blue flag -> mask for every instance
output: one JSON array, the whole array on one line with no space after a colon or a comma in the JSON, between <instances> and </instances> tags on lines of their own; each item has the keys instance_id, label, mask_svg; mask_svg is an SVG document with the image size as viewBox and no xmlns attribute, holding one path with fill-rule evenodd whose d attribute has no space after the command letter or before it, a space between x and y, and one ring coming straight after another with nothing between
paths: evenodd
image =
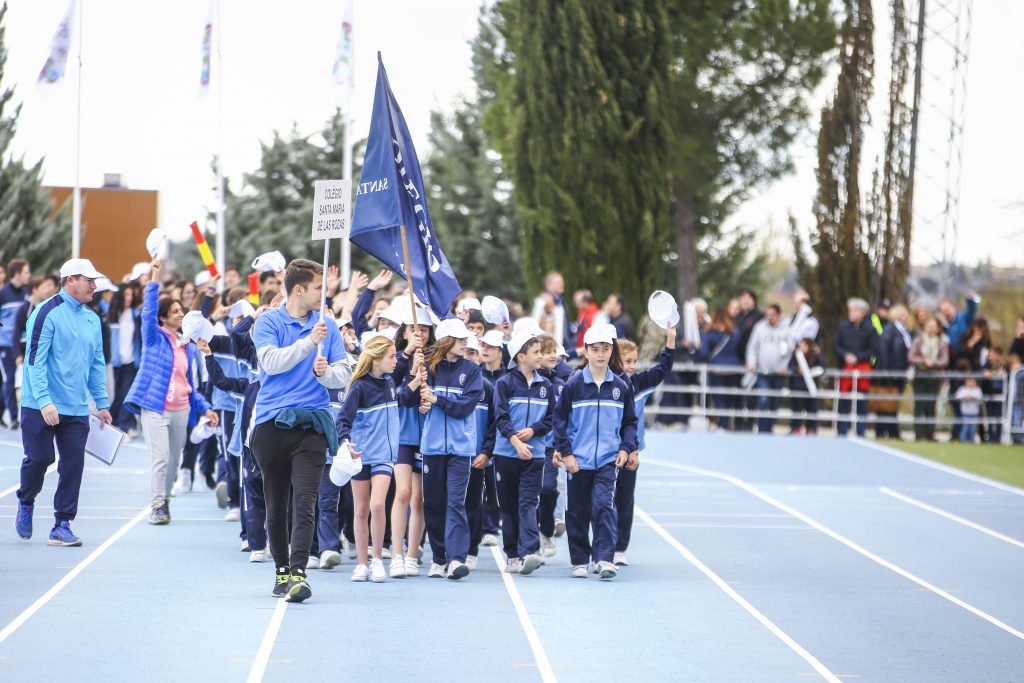
<instances>
[{"instance_id":1,"label":"blue flag","mask_svg":"<svg viewBox=\"0 0 1024 683\"><path fill-rule=\"evenodd\" d=\"M378 52L378 73L370 128L364 162L358 185L349 240L396 272L404 276L421 302L430 306L440 318L446 317L461 288L435 234L427 206L424 185L417 156L402 113L390 88L384 67ZM399 225L405 225L410 255L411 274L406 273Z\"/></svg>"}]
</instances>

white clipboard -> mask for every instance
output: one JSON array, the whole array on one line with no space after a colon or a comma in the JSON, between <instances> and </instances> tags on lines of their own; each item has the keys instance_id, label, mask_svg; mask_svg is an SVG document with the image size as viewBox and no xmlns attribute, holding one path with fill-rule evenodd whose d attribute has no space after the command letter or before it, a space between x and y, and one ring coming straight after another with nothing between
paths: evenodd
<instances>
[{"instance_id":1,"label":"white clipboard","mask_svg":"<svg viewBox=\"0 0 1024 683\"><path fill-rule=\"evenodd\" d=\"M101 421L94 415L89 415L89 433L84 451L109 466L113 465L120 447L126 437L125 433L111 425L101 428Z\"/></svg>"}]
</instances>

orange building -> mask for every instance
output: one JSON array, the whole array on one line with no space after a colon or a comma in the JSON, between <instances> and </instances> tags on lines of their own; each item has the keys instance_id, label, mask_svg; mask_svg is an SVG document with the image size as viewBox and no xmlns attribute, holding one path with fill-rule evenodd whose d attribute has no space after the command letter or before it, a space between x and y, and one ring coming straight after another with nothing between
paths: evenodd
<instances>
[{"instance_id":1,"label":"orange building","mask_svg":"<svg viewBox=\"0 0 1024 683\"><path fill-rule=\"evenodd\" d=\"M90 259L98 270L117 282L130 272L133 264L142 260L147 260L146 239L150 231L157 226L158 192L150 190L131 190L121 186L119 176L105 176L105 186L101 188L82 188L82 230L81 257ZM55 201L55 207L62 207L66 201L70 212L72 187L50 187L48 189ZM61 245L70 254L71 245Z\"/></svg>"}]
</instances>

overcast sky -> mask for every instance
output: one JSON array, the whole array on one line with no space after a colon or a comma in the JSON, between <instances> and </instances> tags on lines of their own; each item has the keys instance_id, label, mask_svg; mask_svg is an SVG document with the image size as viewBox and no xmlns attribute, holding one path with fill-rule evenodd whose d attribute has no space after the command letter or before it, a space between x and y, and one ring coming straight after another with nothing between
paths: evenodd
<instances>
[{"instance_id":1,"label":"overcast sky","mask_svg":"<svg viewBox=\"0 0 1024 683\"><path fill-rule=\"evenodd\" d=\"M218 146L214 97L199 97L202 31L208 12L208 0L154 3L125 0L84 0L81 178L84 187L101 185L103 173L121 173L128 187L160 191L159 226L180 235L213 204L211 159ZM223 132L221 139L225 170L236 188L241 174L258 166L260 141L295 125L304 135L321 129L340 99L331 74L342 14L342 2L321 0L222 2ZM1024 69L1024 45L1018 30L1024 23L1024 3L1014 0L989 0L974 5L957 259L970 265L988 258L1001 265L1024 267L1024 199L1019 160L1024 158L1024 138L1017 130L1024 117L1024 91L1015 80ZM356 136L366 136L373 93L377 49L382 51L394 92L402 107L422 160L427 156L426 138L431 109L450 110L457 96L473 92L468 41L476 34L478 0L355 0L356 82L353 106ZM67 8L67 0L9 0L6 37L9 57L2 85L15 88L15 99L24 104L13 148L30 162L44 156L46 183L70 186L74 181L75 100L78 69L71 65L63 87L40 89L35 84L52 36ZM794 148L798 173L763 190L740 211L734 222L753 228L781 249L786 243L785 216L791 211L806 229L812 224L811 202L814 192L816 113L813 127ZM914 260L925 264L935 254L940 232L920 230ZM888 72L888 36L878 35L877 91L884 97ZM877 24L886 22L888 2L876 0ZM814 97L816 107L833 87L834 79Z\"/></svg>"}]
</instances>

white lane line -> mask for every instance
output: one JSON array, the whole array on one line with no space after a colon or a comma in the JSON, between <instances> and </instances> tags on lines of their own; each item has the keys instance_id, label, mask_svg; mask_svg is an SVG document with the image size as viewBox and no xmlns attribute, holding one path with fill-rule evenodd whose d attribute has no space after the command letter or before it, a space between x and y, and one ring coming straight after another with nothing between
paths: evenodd
<instances>
[{"instance_id":1,"label":"white lane line","mask_svg":"<svg viewBox=\"0 0 1024 683\"><path fill-rule=\"evenodd\" d=\"M1024 548L1024 542L1005 535L994 530L961 517L886 487L880 487L879 490L884 494L968 527L1020 548Z\"/></svg>"},{"instance_id":2,"label":"white lane line","mask_svg":"<svg viewBox=\"0 0 1024 683\"><path fill-rule=\"evenodd\" d=\"M1024 496L1024 489L1017 487L940 463L893 448L875 443L864 438L857 437L849 439L855 443L879 452L956 476L961 478L979 483L1020 496Z\"/></svg>"},{"instance_id":3,"label":"white lane line","mask_svg":"<svg viewBox=\"0 0 1024 683\"><path fill-rule=\"evenodd\" d=\"M798 643L744 598L665 529L638 506L634 506L635 513L691 564L701 572L725 593L805 661L830 683L840 683L840 679ZM649 458L644 462L651 462Z\"/></svg>"},{"instance_id":4,"label":"white lane line","mask_svg":"<svg viewBox=\"0 0 1024 683\"><path fill-rule=\"evenodd\" d=\"M648 457L645 462L660 466L701 474L729 482L771 505L791 515L876 563L911 581L992 624L1018 638L1024 640L1024 633L932 584L868 550L835 531L784 503L777 500L744 481L724 473L692 466L656 460Z\"/></svg>"},{"instance_id":5,"label":"white lane line","mask_svg":"<svg viewBox=\"0 0 1024 683\"><path fill-rule=\"evenodd\" d=\"M520 622L522 628L526 636L544 683L556 683L556 677L547 656L540 638L531 621L528 613L511 575L502 570L503 558L497 546L491 546L491 552Z\"/></svg>"},{"instance_id":6,"label":"white lane line","mask_svg":"<svg viewBox=\"0 0 1024 683\"><path fill-rule=\"evenodd\" d=\"M20 488L20 483L11 486L6 489L0 490L0 499L15 492ZM44 474L44 477L54 472L57 468L57 462L55 462L49 466Z\"/></svg>"},{"instance_id":7,"label":"white lane line","mask_svg":"<svg viewBox=\"0 0 1024 683\"><path fill-rule=\"evenodd\" d=\"M2 643L27 621L32 616L58 594L91 564L136 525L148 516L151 510L149 506L141 509L137 515L121 527L44 594L0 631L0 643Z\"/></svg>"},{"instance_id":8,"label":"white lane line","mask_svg":"<svg viewBox=\"0 0 1024 683\"><path fill-rule=\"evenodd\" d=\"M278 598L278 602L275 608L246 681L248 683L261 683L265 673L273 647L281 627L288 602L283 598Z\"/></svg>"}]
</instances>

